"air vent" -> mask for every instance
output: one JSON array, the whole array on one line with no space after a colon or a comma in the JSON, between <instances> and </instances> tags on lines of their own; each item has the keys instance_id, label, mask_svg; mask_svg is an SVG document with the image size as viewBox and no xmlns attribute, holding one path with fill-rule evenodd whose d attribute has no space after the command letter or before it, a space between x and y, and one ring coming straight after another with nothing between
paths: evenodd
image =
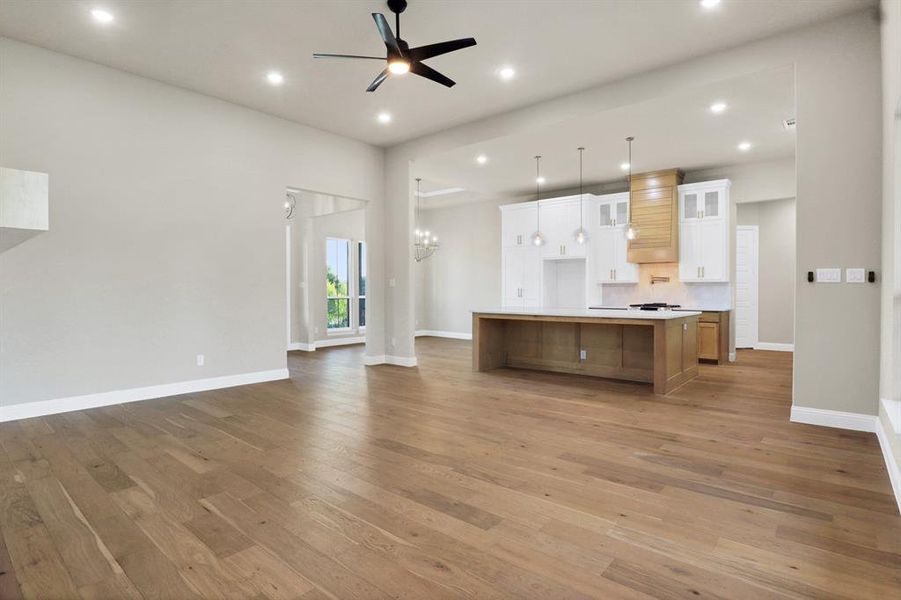
<instances>
[{"instance_id":1,"label":"air vent","mask_svg":"<svg viewBox=\"0 0 901 600\"><path fill-rule=\"evenodd\" d=\"M786 131L794 131L796 128L796 118L792 117L793 118L784 119L782 123L783 127Z\"/></svg>"}]
</instances>

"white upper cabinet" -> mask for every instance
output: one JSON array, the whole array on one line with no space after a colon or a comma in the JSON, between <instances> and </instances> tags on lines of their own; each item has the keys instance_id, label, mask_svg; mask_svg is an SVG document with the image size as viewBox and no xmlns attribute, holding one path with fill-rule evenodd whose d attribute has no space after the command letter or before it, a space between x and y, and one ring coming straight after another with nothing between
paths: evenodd
<instances>
[{"instance_id":1,"label":"white upper cabinet","mask_svg":"<svg viewBox=\"0 0 901 600\"><path fill-rule=\"evenodd\" d=\"M627 262L628 241L625 236L629 212L628 193L593 197L589 211L591 216L589 230L593 273L597 283L638 283L638 265Z\"/></svg>"},{"instance_id":2,"label":"white upper cabinet","mask_svg":"<svg viewBox=\"0 0 901 600\"><path fill-rule=\"evenodd\" d=\"M679 186L680 242L679 270L681 282L729 282L729 223L730 219L729 196L730 180L718 180Z\"/></svg>"},{"instance_id":3,"label":"white upper cabinet","mask_svg":"<svg viewBox=\"0 0 901 600\"><path fill-rule=\"evenodd\" d=\"M581 222L588 231L588 223L580 219L580 202L579 195L557 199L543 200L539 203L541 230L545 237L545 243L541 248L541 257L551 259L578 258L587 256L587 244L580 244L575 241L574 234L579 227ZM585 194L582 204L584 208L590 204L591 194Z\"/></svg>"},{"instance_id":4,"label":"white upper cabinet","mask_svg":"<svg viewBox=\"0 0 901 600\"><path fill-rule=\"evenodd\" d=\"M541 294L540 277L541 270L540 263L539 248L531 246L503 248L502 253L502 303L503 307L528 308L539 307Z\"/></svg>"},{"instance_id":5,"label":"white upper cabinet","mask_svg":"<svg viewBox=\"0 0 901 600\"><path fill-rule=\"evenodd\" d=\"M501 206L502 216L502 247L509 247L526 246L531 244L531 235L535 232L537 225L537 205L533 202L528 202Z\"/></svg>"}]
</instances>

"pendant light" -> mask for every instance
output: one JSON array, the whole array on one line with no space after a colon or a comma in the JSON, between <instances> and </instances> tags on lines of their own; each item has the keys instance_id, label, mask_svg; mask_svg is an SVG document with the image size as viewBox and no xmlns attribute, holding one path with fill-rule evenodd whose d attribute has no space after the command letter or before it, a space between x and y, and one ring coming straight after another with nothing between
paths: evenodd
<instances>
[{"instance_id":1,"label":"pendant light","mask_svg":"<svg viewBox=\"0 0 901 600\"><path fill-rule=\"evenodd\" d=\"M585 244L588 240L588 235L583 226L583 153L585 149L584 147L578 147L579 155L579 198L580 220L580 225L578 229L574 231L573 236L576 242L581 245Z\"/></svg>"},{"instance_id":2,"label":"pendant light","mask_svg":"<svg viewBox=\"0 0 901 600\"><path fill-rule=\"evenodd\" d=\"M540 184L541 180L540 173L540 155L535 155L536 165L536 231L532 234L531 239L534 246L541 246L545 243L545 239L540 227L540 203L538 202L540 198Z\"/></svg>"},{"instance_id":3,"label":"pendant light","mask_svg":"<svg viewBox=\"0 0 901 600\"><path fill-rule=\"evenodd\" d=\"M625 234L627 239L631 241L637 239L639 236L639 231L632 220L632 143L635 138L631 136L626 138L628 145L628 158L629 162L628 175L629 197L629 222L627 226Z\"/></svg>"},{"instance_id":4,"label":"pendant light","mask_svg":"<svg viewBox=\"0 0 901 600\"><path fill-rule=\"evenodd\" d=\"M416 210L414 215L416 227L414 231L414 258L416 262L420 262L433 255L439 248L438 240L437 236L432 235L429 231L420 229L420 203L421 193L420 188L421 178L416 178Z\"/></svg>"}]
</instances>

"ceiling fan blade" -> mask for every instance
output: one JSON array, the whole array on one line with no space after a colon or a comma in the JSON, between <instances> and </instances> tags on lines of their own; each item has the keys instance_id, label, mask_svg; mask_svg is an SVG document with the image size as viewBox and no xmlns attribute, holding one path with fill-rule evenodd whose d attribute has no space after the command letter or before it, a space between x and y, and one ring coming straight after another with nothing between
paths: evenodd
<instances>
[{"instance_id":1,"label":"ceiling fan blade","mask_svg":"<svg viewBox=\"0 0 901 600\"><path fill-rule=\"evenodd\" d=\"M375 21L381 37L389 51L389 54L394 54L399 56L403 55L397 40L392 31L384 15L377 13L372 13L372 16Z\"/></svg>"},{"instance_id":2,"label":"ceiling fan blade","mask_svg":"<svg viewBox=\"0 0 901 600\"><path fill-rule=\"evenodd\" d=\"M455 81L452 80L439 72L424 64L419 62L413 62L410 67L410 71L418 75L446 86L447 87L451 87L455 85Z\"/></svg>"},{"instance_id":3,"label":"ceiling fan blade","mask_svg":"<svg viewBox=\"0 0 901 600\"><path fill-rule=\"evenodd\" d=\"M389 75L389 70L386 68L375 78L369 86L366 91L369 92L374 92Z\"/></svg>"},{"instance_id":4,"label":"ceiling fan blade","mask_svg":"<svg viewBox=\"0 0 901 600\"><path fill-rule=\"evenodd\" d=\"M363 59L386 60L386 57L367 56L359 55L332 54L326 53L314 53L313 56L315 58L329 58L352 59Z\"/></svg>"},{"instance_id":5,"label":"ceiling fan blade","mask_svg":"<svg viewBox=\"0 0 901 600\"><path fill-rule=\"evenodd\" d=\"M409 50L409 57L414 61L419 61L476 45L476 40L472 37L426 45L415 48Z\"/></svg>"}]
</instances>

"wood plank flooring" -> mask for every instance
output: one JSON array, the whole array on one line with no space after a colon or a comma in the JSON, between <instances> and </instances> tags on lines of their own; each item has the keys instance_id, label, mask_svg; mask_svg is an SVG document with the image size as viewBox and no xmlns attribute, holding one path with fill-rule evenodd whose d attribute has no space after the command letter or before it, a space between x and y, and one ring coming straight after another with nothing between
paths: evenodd
<instances>
[{"instance_id":1,"label":"wood plank flooring","mask_svg":"<svg viewBox=\"0 0 901 600\"><path fill-rule=\"evenodd\" d=\"M743 350L736 365L702 366L699 377L667 397L653 396L648 385L507 369L472 373L469 342L419 338L419 368L361 367L362 346L290 354L291 380L174 397L0 424L0 598L77 598L431 599L451 598L898 598L901 587L901 523L875 436L790 423L791 354Z\"/></svg>"}]
</instances>

